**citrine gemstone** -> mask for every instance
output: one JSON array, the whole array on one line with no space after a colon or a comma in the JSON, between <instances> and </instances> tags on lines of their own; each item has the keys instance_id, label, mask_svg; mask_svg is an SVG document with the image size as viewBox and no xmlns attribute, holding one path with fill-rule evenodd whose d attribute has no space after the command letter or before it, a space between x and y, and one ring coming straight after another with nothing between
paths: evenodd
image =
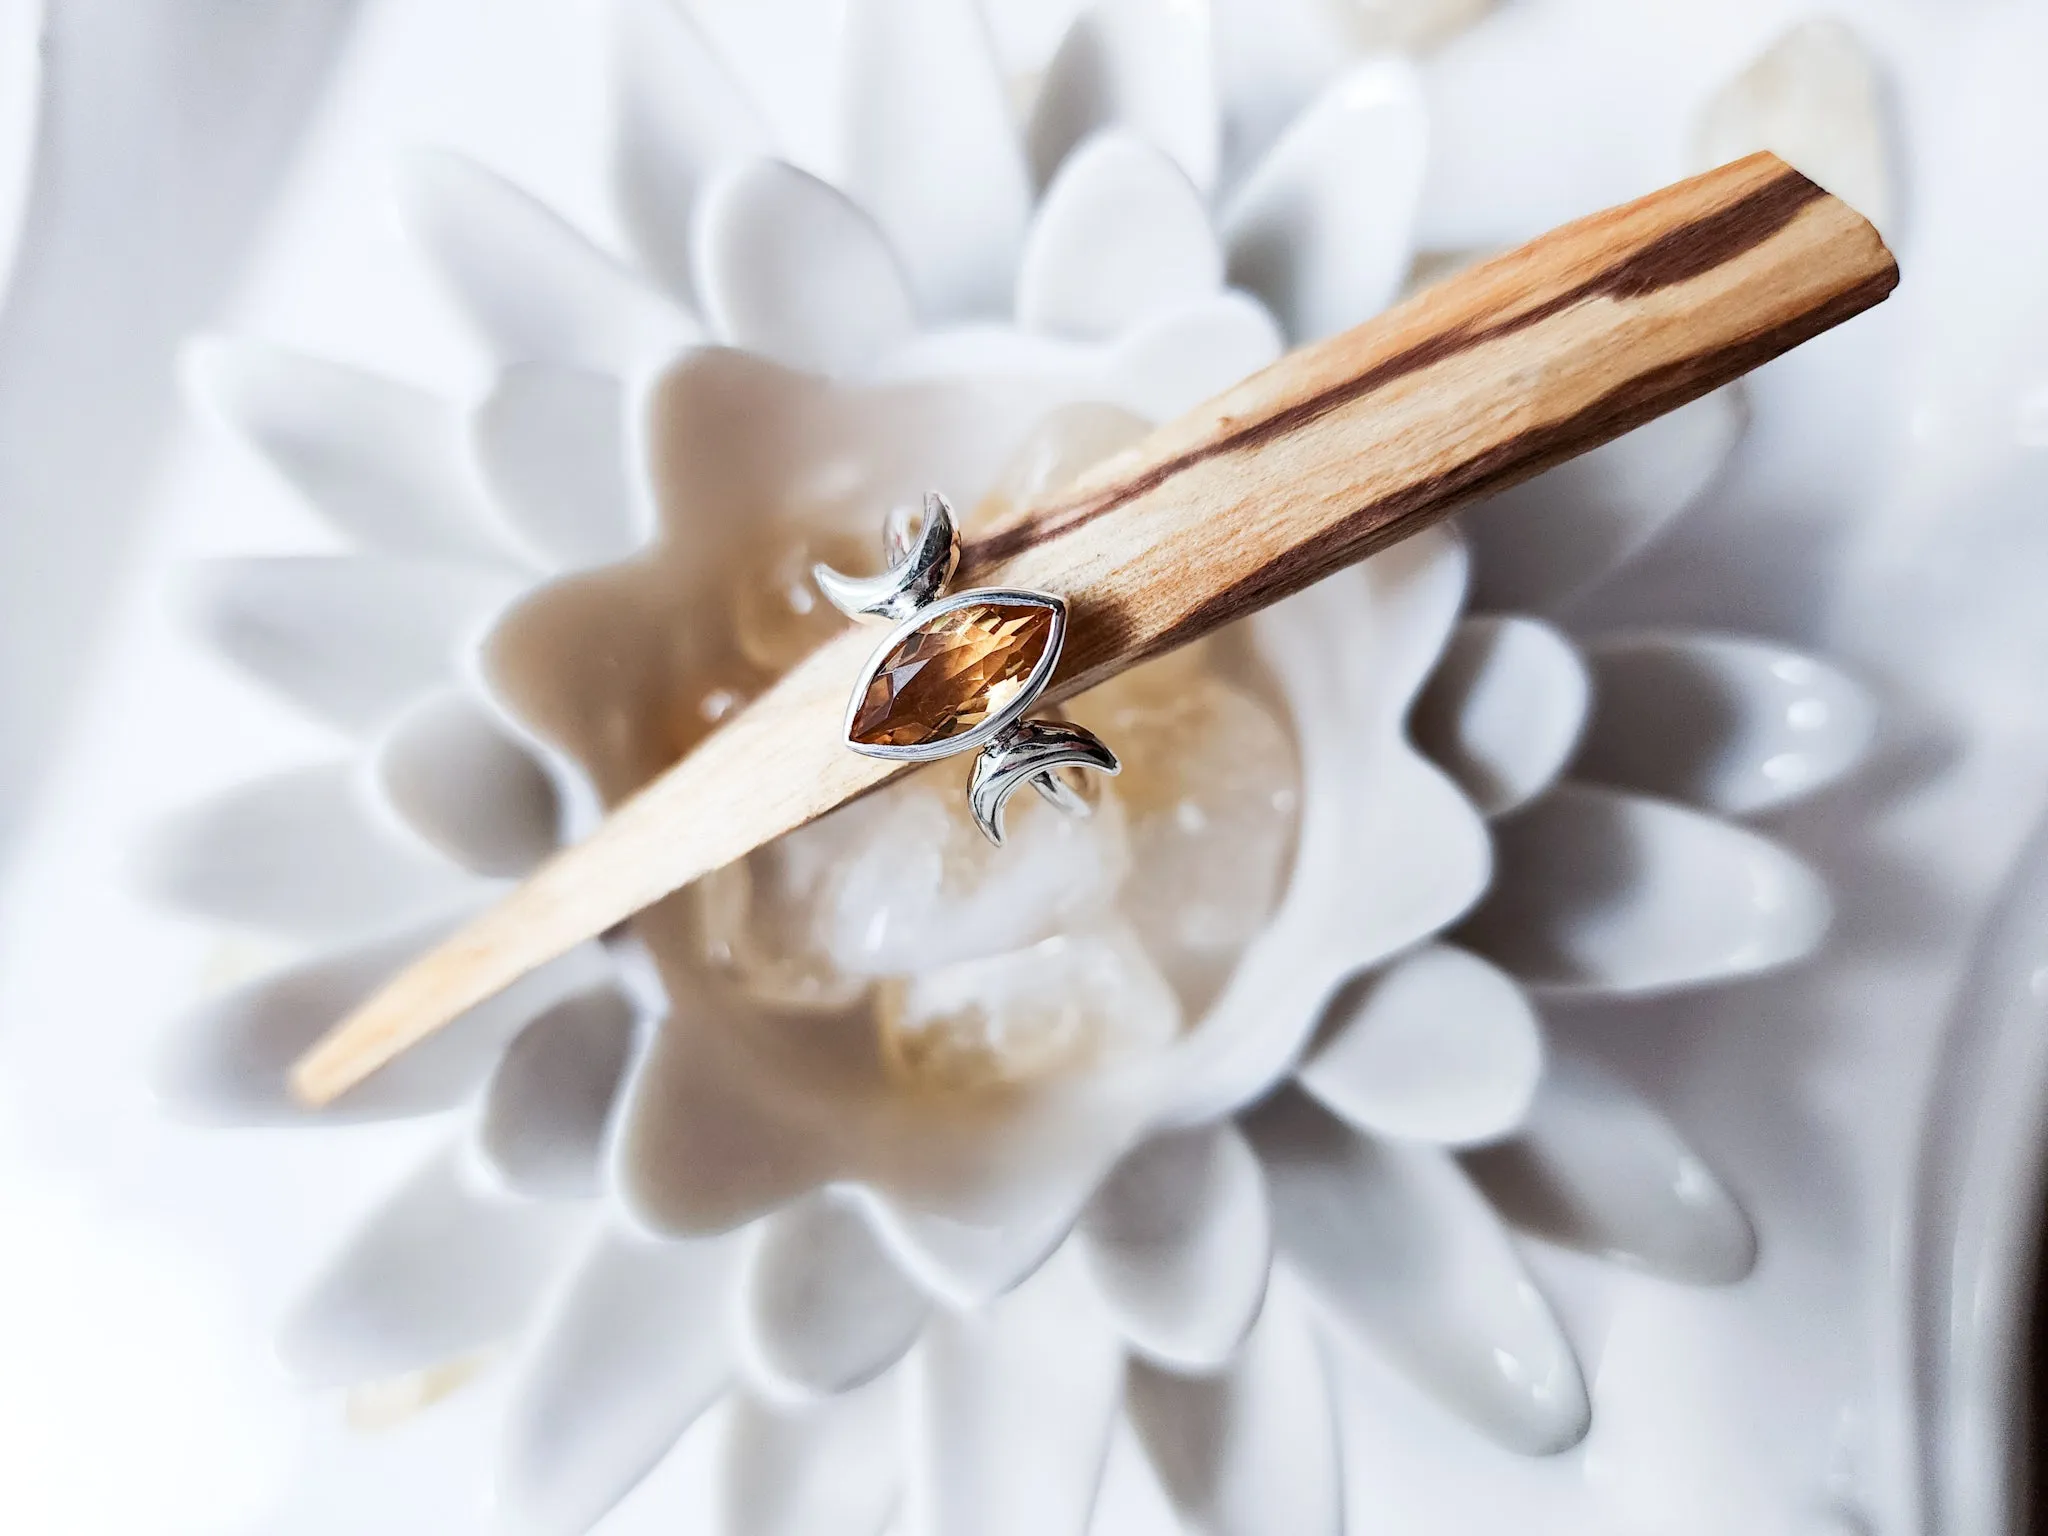
<instances>
[{"instance_id":1,"label":"citrine gemstone","mask_svg":"<svg viewBox=\"0 0 2048 1536\"><path fill-rule=\"evenodd\" d=\"M904 638L885 657L868 684L848 733L856 745L905 747L932 744L967 733L1011 702L1026 684L1053 641L1053 610L1036 604L988 601L965 604L939 615Z\"/></svg>"}]
</instances>

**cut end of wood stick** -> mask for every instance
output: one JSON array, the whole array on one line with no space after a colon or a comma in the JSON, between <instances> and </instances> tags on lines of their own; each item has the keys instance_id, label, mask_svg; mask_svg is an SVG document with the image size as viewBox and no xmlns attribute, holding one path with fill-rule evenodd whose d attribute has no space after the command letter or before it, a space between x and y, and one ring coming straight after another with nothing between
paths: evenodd
<instances>
[{"instance_id":1,"label":"cut end of wood stick","mask_svg":"<svg viewBox=\"0 0 2048 1536\"><path fill-rule=\"evenodd\" d=\"M1882 300L1897 283L1897 265L1868 221L1773 156L1761 153L1577 222L1442 283L1351 331L1292 353L1051 497L1025 507L966 551L959 585L1010 585L1062 594L1073 617L1050 703L1279 600L1445 516L1700 396ZM309 1105L329 1102L409 1047L527 973L692 881L890 779L903 767L855 755L842 745L840 715L876 637L852 630L829 642L719 731L617 809L588 841L563 851L503 901L403 972L313 1047L291 1070L291 1090Z\"/></svg>"}]
</instances>

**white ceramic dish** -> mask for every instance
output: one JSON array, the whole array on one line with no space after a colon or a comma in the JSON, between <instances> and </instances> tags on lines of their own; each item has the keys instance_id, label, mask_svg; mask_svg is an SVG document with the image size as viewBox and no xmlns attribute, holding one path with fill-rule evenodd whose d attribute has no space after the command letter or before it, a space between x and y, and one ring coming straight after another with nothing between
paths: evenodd
<instances>
[{"instance_id":1,"label":"white ceramic dish","mask_svg":"<svg viewBox=\"0 0 2048 1536\"><path fill-rule=\"evenodd\" d=\"M1915 1417L1899 1392L1901 1358L1884 1344L1902 1313L1881 1244L1871 1237L1899 1207L1908 1159L1895 1128L1911 1116L1888 1115L1885 1105L1910 1102L1971 904L1981 899L2001 861L2000 837L2025 818L2023 778L2034 738L2010 715L1994 730L1988 723L2017 695L1993 686L1994 665L1971 665L1956 720L1979 722L1956 732L1967 745L1947 775L1931 778L1932 792L1874 821L1896 784L1880 777L1832 812L1821 808L1780 814L1775 832L1806 850L1847 894L1835 959L1778 983L1765 981L1705 1001L1653 1001L1595 1010L1560 996L1589 972L1653 989L1696 973L1713 955L1756 954L1753 934L1735 932L1723 941L1681 909L1655 919L1656 903L1619 909L1639 926L1633 944L1620 942L1612 907L1586 906L1543 951L1551 997L1554 1099L1539 1098L1532 1126L1561 1167L1617 1135L1640 1150L1639 1168L1669 1168L1668 1182L1647 1171L1639 1183L1622 1181L1597 1212L1524 1212L1525 1219L1572 1240L1634 1252L1638 1261L1695 1279L1726 1279L1746 1258L1746 1226L1733 1205L1717 1198L1697 1205L1689 1219L1672 1225L1673 1208L1661 1202L1661 1190L1698 1189L1697 1161L1684 1149L1696 1145L1754 1213L1761 1238L1759 1267L1751 1280L1733 1289L1695 1294L1586 1263L1550 1247L1524 1249L1559 1323L1546 1326L1513 1289L1418 1312L1416 1293L1376 1278L1372 1263L1303 1247L1299 1265L1320 1307L1356 1318L1383 1320L1419 1352L1408 1366L1426 1382L1436 1362L1455 1359L1476 1317L1511 1354L1542 1367L1534 1381L1576 1356L1587 1363L1595 1430L1578 1451L1532 1462L1502 1454L1445 1416L1381 1363L1352 1362L1342 1455L1352 1484L1378 1490L1380 1515L1409 1529L1483 1529L1499 1523L1503 1509L1527 1529L1598 1529L1656 1519L1672 1529L1726 1529L1733 1524L1854 1518L1887 1528L1913 1529L1916 1491L1904 1468ZM1846 387L1852 374L1871 374L1851 340L1775 371L1757 384L1754 426L1729 475L1633 570L1631 582L1580 601L1566 627L1753 626L1795 643L1829 639L1879 677L1892 710L1913 721L1914 698L1930 681L1954 678L1957 653L1932 651L1936 639L1959 632L1949 605L1891 591L1874 600L1922 528L1907 508L1882 518L1844 505L1871 483L1843 475L1839 445L1854 431L1846 422L1885 419L1889 404ZM615 1427L584 1444L588 1460L517 1463L525 1495L536 1509L570 1515L587 1504L588 1488L614 1486L652 1453L663 1424L673 1425L698 1398L681 1386L701 1378L689 1339L673 1339L675 1392L656 1400L637 1396L650 1378L640 1373L593 1382L587 1373L594 1356L572 1343L591 1336L581 1319L631 1315L624 1299L670 1282L645 1266L679 1266L713 1284L724 1260L690 1247L594 1253L590 1295L623 1298L592 1313L570 1298L558 1301L552 1338L528 1367L528 1409L570 1384L593 1421ZM1244 1512L1246 1493L1282 1471L1293 1494L1306 1499L1293 1529L1308 1528L1328 1510L1315 1493L1339 1454L1325 1427L1277 1428L1272 1414L1234 1408L1224 1399L1198 1404L1170 1381L1140 1372L1127 1390L1135 1431L1150 1445L1170 1488L1187 1508ZM1443 756L1495 769L1474 792L1503 804L1525 794L1564 758L1576 690L1568 654L1542 638L1557 632L1519 621L1510 633L1520 643L1500 646L1500 625L1464 635L1460 653L1481 662L1494 658L1510 681L1452 692L1436 713ZM1459 1141L1494 1115L1510 1114L1527 1078L1445 1078L1443 1060L1413 1054L1416 1030L1385 983L1363 1002L1348 1032L1329 1048L1328 1080L1319 1091L1361 1116L1397 1113L1435 1139ZM1005 1450L1015 1436L1004 1427L1026 1399L1004 1398L1004 1383L1031 1380L1025 1365L1072 1341L1073 1322L1049 1300L1074 1283L1070 1263L1048 1272L1048 1288L1027 1288L1014 1324L996 1332L948 1323L930 1333L922 1350L942 1362L927 1384L963 1429L985 1424L987 1446ZM412 749L386 751L382 782L416 787L401 797L356 799L373 810L366 834L394 807L412 818L415 832L474 861L516 865L502 818L479 824L452 817L432 788L431 764L454 742L479 741L458 713L423 716L426 722L392 740ZM1442 1160L1355 1153L1399 1208L1412 1213L1417 1251L1470 1254L1480 1273L1500 1274L1497 1228L1446 1214L1461 1209L1445 1191ZM1856 877L1869 827L1922 868L1938 867L1950 892L1940 923L1920 929L1924 947L1885 942L1872 884ZM1514 45L1513 59L1558 63L1558 35L1543 31L1571 19L1564 9L1501 20L1502 42L1475 34L1471 47L1445 56L1431 80L1444 99L1434 116L1451 114L1447 180L1455 191L1462 155L1455 125L1472 120L1450 110L1486 76L1487 47ZM1826 620L1806 606L1814 577L1785 577L1781 560L1775 584L1760 579L1765 555L1791 548L1750 515L1751 509L1784 501L1803 510L1807 525L1837 529L1848 553L1817 570L1850 572L1838 581L1846 595ZM843 1381L846 1335L779 1333L768 1300L777 1288L759 1272L745 1282L758 1304L749 1371L767 1358L782 1376L821 1371ZM992 1453L987 1458L954 1449L927 1457L926 1512L980 1501L1017 1463ZM1298 1338L1266 1332L1245 1361L1242 1402L1300 1401L1304 1355ZM761 1469L790 1466L777 1421L741 1409L731 1431L740 1449L730 1487L757 1501L777 1486ZM1434 1388L1510 1437L1555 1434L1555 1421L1515 1408L1477 1378L1436 1377ZM1668 822L1662 814L1609 816L1601 796L1574 791L1580 813L1605 817L1617 831L1616 847L1674 838L1678 847L1752 848L1697 836L1696 821ZM1751 810L1763 762L1784 756L1784 742L1760 733L1746 773L1708 772L1695 758L1682 778L1700 795ZM852 1399L817 1445L817 1465L874 1464L861 1448L882 1414L877 1398ZM667 1519L687 1505L688 1456L621 1509L616 1521ZM1137 1308L1170 1302L1142 1265L1097 1261L1095 1283ZM1269 1167L1319 1166L1288 1150L1316 1140L1282 1113L1259 1123L1252 1140L1264 1147ZM412 1458L423 1476L457 1436L422 1423L405 1443L356 1452L393 1464ZM1792 891L1796 899L1763 910L1789 912L1796 920L1767 930L1794 951L1817 915L1810 885L1767 879L1755 891ZM1099 1518L1113 1528L1132 1518L1144 1479L1132 1480L1136 1462L1113 1450L1110 1486ZM1975 565L1978 634L1998 639L2013 610L2000 606L2021 580L2000 587L1988 575L1997 560ZM603 335L602 316L585 308L548 333L573 367L593 360L585 338ZM1179 1175L1194 1189L1229 1189L1235 1154L1204 1143ZM1531 717L1540 730L1511 721L1504 736L1487 698L1556 700ZM1615 1114L1612 1095L1650 1088L1663 1113L1645 1120ZM1191 1414L1236 1427L1204 1454L1189 1456ZM1100 1224L1104 1251L1147 1207L1142 1201L1119 1217L1113 1200L1090 1221ZM1949 87L1971 70L1995 72L1995 61L1959 45L1945 57ZM449 1518L446 1497L429 1492L430 1478L403 1488L421 1519ZM1036 353L1040 381L1075 377L1075 353ZM1412 978L1427 997L1430 986L1481 986L1484 977L1459 974L1454 961L1436 981L1426 968ZM1887 1058L1864 1047L1877 1036L1862 1032L1893 1027L1917 1043ZM1526 1024L1489 1037L1476 1059L1495 1068L1515 1055L1505 1047ZM1036 1496L1057 1500L1072 1479L1041 1480L1017 1493L1017 1509ZM565 1103L553 1147L572 1148L580 1112ZM1730 41L1716 45L1732 65L1747 21L1719 22ZM988 336L953 339L986 359L1009 345ZM1375 1108L1370 1092L1406 1074L1409 1090ZM1515 1166L1497 1166L1484 1174L1512 1201ZM1297 1187L1306 1199L1313 1186L1278 1182L1282 1227ZM1425 223L1457 224L1456 209L1425 204ZM1554 891L1526 908L1537 915L1569 910ZM808 1212L822 1242L844 1215ZM1154 1349L1167 1349L1166 1313L1151 1313ZM461 1400L442 1410L441 1424L473 1423ZM1589 104L1576 131L1598 136L1599 103ZM1106 1401L1101 1379L1070 1384L1090 1401ZM1737 858L1735 879L1757 882L1741 859L1766 858L1766 876L1777 867L1761 852ZM1601 16L1608 42L1627 38L1628 24ZM281 1278L290 1261L254 1261L254 1270ZM517 1074L507 1067L493 1093L514 1097ZM1879 13L1871 24L1905 36L1906 23ZM2005 472L2023 474L2027 460L2008 447ZM1913 351L1887 377L1926 378L1909 365ZM1853 731L1830 748L1840 762L1850 757ZM320 1495L334 1510L367 1493ZM277 1190L295 1205L316 1182ZM1681 642L1689 656L1720 655L1694 639ZM1953 314L1922 311L1930 328L1949 326ZM497 481L535 485L546 477L503 473ZM1090 1455L1086 1434L1059 1465ZM324 927L337 918L334 908L303 914ZM1284 1445L1295 1462L1283 1463L1260 1446ZM1620 1215L1632 1236L1617 1244L1611 1224ZM1501 743L1527 742L1529 755L1502 754ZM625 1420L597 1416L599 1404L617 1405ZM446 1335L427 1335L438 1350L462 1344ZM1974 547L1985 558L2010 546L1992 542ZM37 933L35 922L16 921L14 935ZM515 1119L486 1120L502 1136ZM583 389L583 385L542 382L540 389ZM1801 1121L1819 1117L1819 1132L1803 1133ZM927 376L937 367L928 354L916 367ZM553 1443L515 1431L515 1443ZM1596 659L1623 642L1594 644ZM537 491L527 505L545 509L549 500ZM1513 218L1486 238L1513 234ZM1288 1316L1290 1283L1275 1318ZM1975 828L1975 841L1955 835L1958 827ZM1675 1515L1673 1489L1688 1495ZM313 1245L313 1222L297 1246ZM1483 664L1472 668L1474 683L1488 675ZM1432 198L1444 199L1443 182L1433 182ZM1523 936L1533 930L1525 920L1511 926ZM1404 1204L1398 1191L1426 1192ZM245 891L232 880L209 888ZM332 825L326 813L302 823ZM516 401L515 393L500 389L497 401ZM684 1497L685 1505L659 1504L661 1498ZM1464 1084L1456 1094L1432 1086Z\"/></svg>"}]
</instances>

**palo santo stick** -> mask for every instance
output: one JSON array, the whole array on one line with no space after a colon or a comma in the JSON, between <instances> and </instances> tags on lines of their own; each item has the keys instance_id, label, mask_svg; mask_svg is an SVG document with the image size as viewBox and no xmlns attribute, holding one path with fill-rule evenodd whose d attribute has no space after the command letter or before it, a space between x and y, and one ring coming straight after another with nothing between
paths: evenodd
<instances>
[{"instance_id":1,"label":"palo santo stick","mask_svg":"<svg viewBox=\"0 0 2048 1536\"><path fill-rule=\"evenodd\" d=\"M1077 693L1142 660L1199 637L1425 527L1463 503L1509 486L1701 395L1883 299L1898 281L1894 261L1868 222L1774 157L1762 153L1573 224L1453 278L1351 331L1293 353L997 527L968 548L955 586L999 584L1059 592L1070 603L1071 628L1048 702ZM308 1052L292 1070L293 1091L313 1105L329 1101L405 1049L524 974L698 878L904 770L848 751L840 734L845 701L878 635L853 629L824 646L693 752L619 807L587 842L563 851L499 904L403 972Z\"/></svg>"}]
</instances>

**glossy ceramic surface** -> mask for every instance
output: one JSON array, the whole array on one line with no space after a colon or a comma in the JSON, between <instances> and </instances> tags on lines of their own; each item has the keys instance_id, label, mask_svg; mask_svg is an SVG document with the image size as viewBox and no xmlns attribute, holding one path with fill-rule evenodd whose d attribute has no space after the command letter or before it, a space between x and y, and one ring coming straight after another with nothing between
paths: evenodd
<instances>
[{"instance_id":1,"label":"glossy ceramic surface","mask_svg":"<svg viewBox=\"0 0 2048 1536\"><path fill-rule=\"evenodd\" d=\"M34 1031L13 1045L28 1166L83 1169L113 1201L175 1201L174 1283L48 1318L136 1318L129 1349L89 1357L114 1399L198 1380L240 1382L186 1413L205 1487L163 1460L136 1463L189 1524L268 1505L296 1529L475 1524L455 1467L495 1464L507 1518L561 1530L595 1519L716 1398L726 1402L610 1519L670 1528L723 1507L735 1530L875 1528L899 1486L910 1529L1072 1529L1108 1456L1100 1529L1160 1529L1169 1508L1222 1529L1338 1529L1337 1472L1395 1529L1999 1529L2011 1380L1998 1370L2022 1290L2030 1057L1988 1074L1970 1042L2024 1037L2025 878L1980 963L1965 944L2037 802L2043 733L2014 650L2042 570L2019 515L2037 475L2029 362L2025 274L1975 260L2031 237L1990 168L2031 130L2015 104L2002 142L1958 101L2021 102L2027 22L1993 6L1957 20L1875 5L1855 20L1910 101L1903 289L1893 314L1829 342L1529 490L1514 527L1583 528L1568 572L1515 547L1503 513L1274 610L1251 636L1301 753L1303 832L1280 908L1232 983L1169 1054L951 1136L945 1189L930 1182L930 1117L771 1024L745 1050L679 1016L620 1084L620 993L643 1018L659 1005L647 972L596 956L341 1115L390 1115L482 1095L460 1122L258 1143L152 1126L104 1080L108 1040ZM1411 73L1281 46L1338 20L1308 9L1232 60L1219 130L1186 105L1205 78L1168 5L1110 4L1061 48L1035 117L1006 146L968 35L934 3L857 7L848 123L817 134L781 99L724 110L731 82L656 6L629 10L616 183L638 263L602 256L541 205L465 161L415 160L405 178L410 223L483 345L471 347L359 227L358 192L396 133L488 148L587 228L610 229L589 165L521 136L537 92L594 139L613 98L556 83L598 47L565 20L523 16L506 102L450 132L406 65L489 29L459 12L373 31L298 211L234 326L438 385L431 394L237 343L194 365L210 404L326 521L297 523L249 455L193 446L163 486L168 554L217 556L192 601L207 638L318 725L288 722L164 639L158 614L128 620L53 816L70 831L28 849L9 920L11 1014L137 1020L226 970L288 969L191 1013L159 1050L164 1090L208 1117L274 1123L278 1064L406 945L373 930L478 900L617 787L591 742L528 755L533 719L477 684L475 647L511 597L632 552L655 526L714 571L720 502L645 476L649 374L702 334L829 375L800 386L763 364L757 438L726 434L720 485L770 500L803 483L786 423L860 414L871 391L913 388L967 433L910 426L889 472L934 479L920 430L986 482L1042 404L1091 395L1160 415L1397 283L1411 250L1494 246L1679 170L1692 110L1790 20L1766 5L1686 23L1585 3L1512 7ZM463 1358L523 1320L520 1360L381 1443L248 1428L325 1421L220 1368L296 1290L287 1357L330 1381ZM204 795L149 842L152 889L273 936L230 948L101 893L136 815ZM902 82L938 75L976 195L932 207ZM1972 1108L1981 1141L1915 1154L1925 1082ZM1930 1328L1913 1366L1891 1341L1960 1294L2003 1297L1983 1331ZM719 32L713 50L804 87L804 50ZM629 1213L693 1235L655 1242L569 1199L616 1179ZM1688 741L1654 707L1691 688L1727 727ZM34 1206L45 1251L122 1241ZM655 1082L723 1086L694 1128ZM662 222L681 187L703 197L702 245ZM173 1370L162 1337L221 1339L201 1370ZM338 1254L327 1204L363 1207L395 1186ZM673 615L615 602L625 632L662 636ZM779 145L795 169L704 168ZM681 1133L762 1157L670 1156ZM1373 175L1332 177L1327 156L1364 147ZM1658 59L1662 101L1618 85ZM1883 1234L1918 1208L1909 1265ZM1364 970L1327 1021L1312 1004Z\"/></svg>"}]
</instances>

